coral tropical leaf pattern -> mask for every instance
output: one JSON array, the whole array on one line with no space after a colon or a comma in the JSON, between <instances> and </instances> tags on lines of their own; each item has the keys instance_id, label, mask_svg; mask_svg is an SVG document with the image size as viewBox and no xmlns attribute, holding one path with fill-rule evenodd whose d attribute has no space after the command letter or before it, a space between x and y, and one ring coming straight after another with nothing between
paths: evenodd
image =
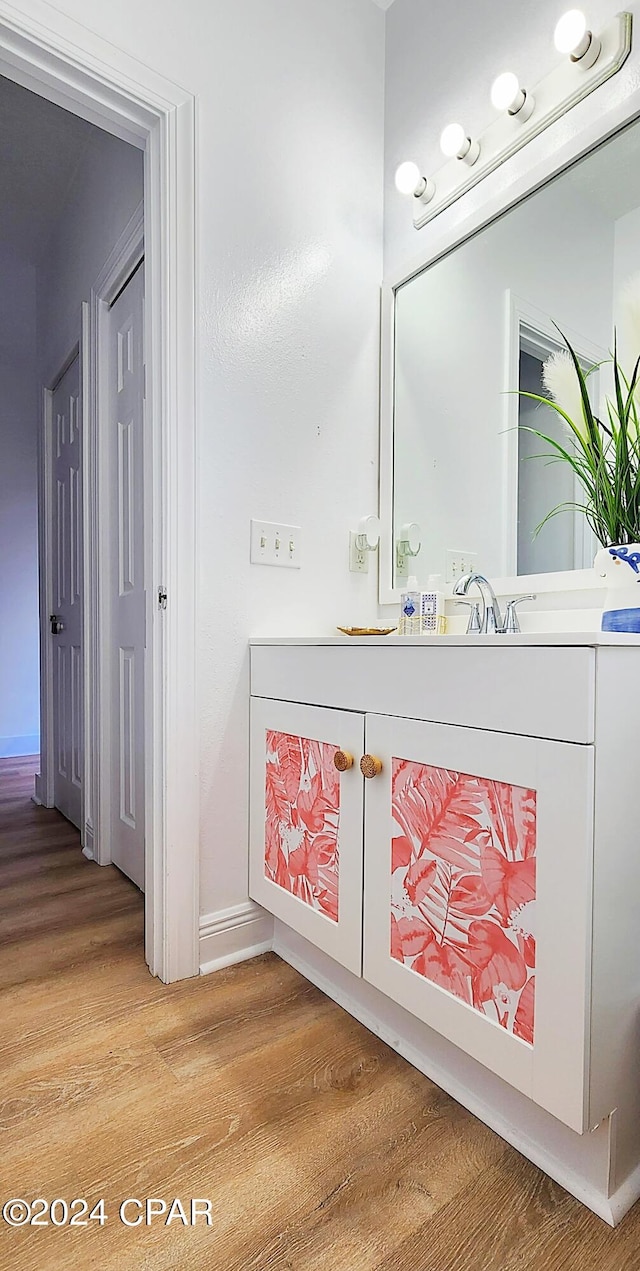
<instances>
[{"instance_id":1,"label":"coral tropical leaf pattern","mask_svg":"<svg viewBox=\"0 0 640 1271\"><path fill-rule=\"evenodd\" d=\"M536 792L530 789L394 757L392 765L391 917L390 956L460 999L524 1041L533 1045L535 996Z\"/></svg>"},{"instance_id":2,"label":"coral tropical leaf pattern","mask_svg":"<svg viewBox=\"0 0 640 1271\"><path fill-rule=\"evenodd\" d=\"M338 922L338 908L340 788L339 775L333 763L337 746L272 730L266 730L265 813L265 874L278 885L334 921Z\"/></svg>"}]
</instances>

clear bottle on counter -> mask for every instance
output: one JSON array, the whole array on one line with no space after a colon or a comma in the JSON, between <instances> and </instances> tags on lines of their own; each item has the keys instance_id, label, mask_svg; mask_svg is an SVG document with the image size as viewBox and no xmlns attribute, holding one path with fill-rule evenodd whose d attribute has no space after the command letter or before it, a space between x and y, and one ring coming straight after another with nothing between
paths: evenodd
<instances>
[{"instance_id":1,"label":"clear bottle on counter","mask_svg":"<svg viewBox=\"0 0 640 1271\"><path fill-rule=\"evenodd\" d=\"M404 589L401 591L400 618L398 631L400 635L417 635L421 633L421 594L417 578L412 575L408 579Z\"/></svg>"}]
</instances>

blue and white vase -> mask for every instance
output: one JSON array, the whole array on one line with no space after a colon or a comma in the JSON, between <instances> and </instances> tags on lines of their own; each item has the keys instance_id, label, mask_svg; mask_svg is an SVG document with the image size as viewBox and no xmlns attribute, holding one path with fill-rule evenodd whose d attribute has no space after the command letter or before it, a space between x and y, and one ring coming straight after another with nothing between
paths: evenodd
<instances>
[{"instance_id":1,"label":"blue and white vase","mask_svg":"<svg viewBox=\"0 0 640 1271\"><path fill-rule=\"evenodd\" d=\"M601 549L595 556L594 567L599 576L606 579L606 590L601 625L601 631L640 633L640 543L614 545Z\"/></svg>"}]
</instances>

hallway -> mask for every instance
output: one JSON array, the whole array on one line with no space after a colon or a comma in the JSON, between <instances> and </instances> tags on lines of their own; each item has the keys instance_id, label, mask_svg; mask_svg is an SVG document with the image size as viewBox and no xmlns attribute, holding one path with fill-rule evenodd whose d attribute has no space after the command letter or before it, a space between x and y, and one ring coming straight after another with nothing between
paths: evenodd
<instances>
[{"instance_id":1,"label":"hallway","mask_svg":"<svg viewBox=\"0 0 640 1271\"><path fill-rule=\"evenodd\" d=\"M614 1233L285 964L271 954L204 978L165 987L147 973L142 952L143 898L114 867L100 868L82 857L76 832L57 812L38 808L30 801L34 760L2 760L0 764L0 1203L12 1197L105 1200L106 1224L93 1220L85 1227L10 1228L0 1221L0 1269L74 1271L99 1266L107 1271L286 1271L518 1271L575 1268L586 1271L638 1271L639 1207ZM127 1227L117 1217L121 1201L130 1198L190 1199L210 1199L213 1226L183 1227L180 1221Z\"/></svg>"}]
</instances>

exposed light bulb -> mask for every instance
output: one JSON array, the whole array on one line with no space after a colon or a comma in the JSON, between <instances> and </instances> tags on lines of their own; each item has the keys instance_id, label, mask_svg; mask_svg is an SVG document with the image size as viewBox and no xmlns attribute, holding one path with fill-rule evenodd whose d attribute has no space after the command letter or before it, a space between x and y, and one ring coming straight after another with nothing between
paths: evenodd
<instances>
[{"instance_id":1,"label":"exposed light bulb","mask_svg":"<svg viewBox=\"0 0 640 1271\"><path fill-rule=\"evenodd\" d=\"M440 148L447 158L456 158L464 161L467 165L472 166L476 161L480 153L480 145L478 141L470 138L460 124L449 124L443 131L440 138Z\"/></svg>"},{"instance_id":2,"label":"exposed light bulb","mask_svg":"<svg viewBox=\"0 0 640 1271\"><path fill-rule=\"evenodd\" d=\"M436 188L434 182L422 175L418 166L412 161L404 161L397 169L395 175L395 184L400 193L413 196L422 203L429 203L434 197Z\"/></svg>"},{"instance_id":3,"label":"exposed light bulb","mask_svg":"<svg viewBox=\"0 0 640 1271\"><path fill-rule=\"evenodd\" d=\"M575 9L565 13L557 23L554 34L555 47L559 52L570 56L572 62L579 63L582 68L587 69L594 65L601 51L601 42L587 27L587 21L582 11Z\"/></svg>"},{"instance_id":4,"label":"exposed light bulb","mask_svg":"<svg viewBox=\"0 0 640 1271\"><path fill-rule=\"evenodd\" d=\"M574 9L567 12L559 19L554 32L554 43L558 52L568 55L574 54L586 35L587 29L587 24L585 16L580 10Z\"/></svg>"},{"instance_id":5,"label":"exposed light bulb","mask_svg":"<svg viewBox=\"0 0 640 1271\"><path fill-rule=\"evenodd\" d=\"M395 183L396 187L400 193L407 195L413 194L422 179L420 170L417 164L412 161L405 161L398 166L395 175Z\"/></svg>"},{"instance_id":6,"label":"exposed light bulb","mask_svg":"<svg viewBox=\"0 0 640 1271\"><path fill-rule=\"evenodd\" d=\"M441 150L445 156L450 158L457 157L461 157L460 152L465 150L468 146L469 139L461 125L454 123L445 127L441 134L440 143Z\"/></svg>"},{"instance_id":7,"label":"exposed light bulb","mask_svg":"<svg viewBox=\"0 0 640 1271\"><path fill-rule=\"evenodd\" d=\"M496 78L491 89L491 101L496 110L502 111L518 109L522 102L524 96L521 89L516 75L511 72L505 72Z\"/></svg>"},{"instance_id":8,"label":"exposed light bulb","mask_svg":"<svg viewBox=\"0 0 640 1271\"><path fill-rule=\"evenodd\" d=\"M506 111L513 116L517 116L520 122L524 122L532 114L535 104L532 94L524 91L520 86L516 75L511 72L505 72L497 77L491 88L491 100L494 108L500 111Z\"/></svg>"}]
</instances>

